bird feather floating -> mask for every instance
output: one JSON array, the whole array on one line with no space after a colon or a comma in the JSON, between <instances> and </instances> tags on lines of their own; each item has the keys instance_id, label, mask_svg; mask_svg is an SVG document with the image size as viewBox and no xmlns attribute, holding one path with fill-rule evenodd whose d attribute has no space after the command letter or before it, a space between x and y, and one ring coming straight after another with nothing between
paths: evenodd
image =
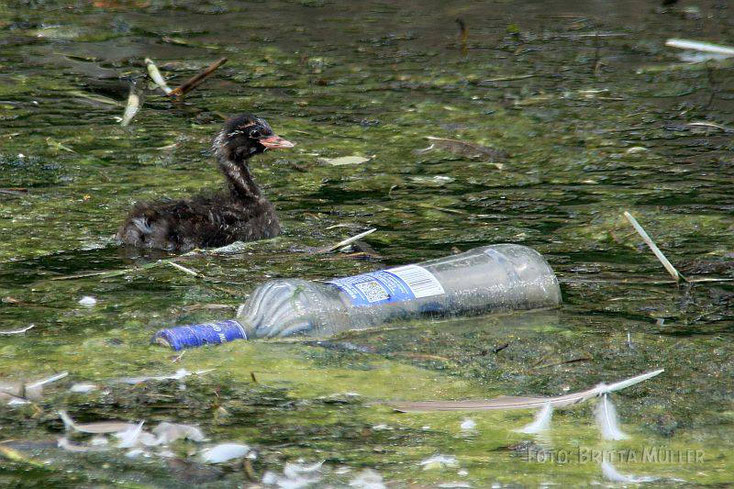
<instances>
[{"instance_id":1,"label":"bird feather floating","mask_svg":"<svg viewBox=\"0 0 734 489\"><path fill-rule=\"evenodd\" d=\"M166 80L164 79L154 62L149 58L145 58L145 62L148 73L150 77L161 89L166 95L170 94L172 90L167 84Z\"/></svg>"},{"instance_id":2,"label":"bird feather floating","mask_svg":"<svg viewBox=\"0 0 734 489\"><path fill-rule=\"evenodd\" d=\"M136 446L140 437L142 433L142 428L145 421L141 421L141 422L125 431L116 433L115 436L121 439L120 440L117 445L118 448L131 448Z\"/></svg>"},{"instance_id":3,"label":"bird feather floating","mask_svg":"<svg viewBox=\"0 0 734 489\"><path fill-rule=\"evenodd\" d=\"M610 399L608 393L604 393L599 400L596 410L596 421L604 440L622 440L629 437L621 430L616 409Z\"/></svg>"},{"instance_id":4,"label":"bird feather floating","mask_svg":"<svg viewBox=\"0 0 734 489\"><path fill-rule=\"evenodd\" d=\"M553 406L551 403L547 402L542 409L537 412L534 421L522 428L514 431L529 434L537 434L541 432L546 431L550 428L550 424L552 419L553 410Z\"/></svg>"},{"instance_id":5,"label":"bird feather floating","mask_svg":"<svg viewBox=\"0 0 734 489\"><path fill-rule=\"evenodd\" d=\"M120 121L120 125L124 127L129 125L132 120L140 109L140 96L137 94L134 86L131 86L130 92L128 98L127 104L122 118Z\"/></svg>"},{"instance_id":6,"label":"bird feather floating","mask_svg":"<svg viewBox=\"0 0 734 489\"><path fill-rule=\"evenodd\" d=\"M659 479L657 477L645 476L637 476L620 473L609 461L603 461L601 465L602 475L608 480L614 482L628 483L635 484L654 481Z\"/></svg>"},{"instance_id":7,"label":"bird feather floating","mask_svg":"<svg viewBox=\"0 0 734 489\"><path fill-rule=\"evenodd\" d=\"M514 397L504 396L487 400L438 401L398 402L389 403L397 412L459 411L507 410L516 409L530 409L541 408L548 403L555 407L564 407L576 404L601 395L620 390L656 376L662 373L664 369L649 372L611 384L600 384L588 390L556 397Z\"/></svg>"}]
</instances>

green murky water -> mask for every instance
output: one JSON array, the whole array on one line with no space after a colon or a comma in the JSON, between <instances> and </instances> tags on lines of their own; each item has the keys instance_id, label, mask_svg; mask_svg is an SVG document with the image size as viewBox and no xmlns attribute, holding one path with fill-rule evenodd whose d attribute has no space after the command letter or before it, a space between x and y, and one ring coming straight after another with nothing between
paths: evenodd
<instances>
[{"instance_id":1,"label":"green murky water","mask_svg":"<svg viewBox=\"0 0 734 489\"><path fill-rule=\"evenodd\" d=\"M721 61L685 67L663 43L668 36L734 43L730 5L712 0L662 10L650 2L399 2L269 1L26 1L0 4L0 321L4 330L36 325L24 335L0 336L0 382L21 381L68 370L71 376L46 390L44 399L24 406L0 407L0 441L23 456L0 458L0 487L238 487L296 460L324 461L324 479L311 486L347 484L363 467L378 470L389 487L514 487L616 485L603 478L598 461L582 459L580 450L606 451L620 472L663 478L647 485L723 487L733 482L734 285L723 281L675 287L621 215L626 209L636 216L685 275L734 278L734 174L731 133L733 115L731 65ZM275 277L327 278L435 257L499 241L526 244L545 254L562 281L565 305L559 312L411 323L392 328L345 333L324 344L280 341L231 344L188 352L174 364L172 353L147 344L160 326L229 316L257 283ZM252 164L257 178L279 210L286 234L234 256L199 255L179 260L210 278L202 281L165 265L142 266L162 257L120 250L111 238L133 201L185 195L222 183L208 155L209 141L227 114L255 111L298 145L293 151L265 155ZM55 411L63 407L82 421L109 419L197 422L212 440L248 443L259 451L248 478L239 465L208 468L194 463L192 442L174 446L176 458L126 458L123 450L80 454L54 448L64 429ZM511 431L529 422L532 412L398 415L376 401L400 399L453 399L516 395L558 395L656 368L666 368L664 375L614 396L628 441L601 442L589 404L556 413L551 434L540 440ZM143 58L153 58L174 87L222 55L229 62L180 105L150 90L130 127L118 126L131 80L146 89ZM428 136L455 138L503 149L512 156L501 166L440 151L416 155ZM171 381L109 387L89 394L69 393L71 383L173 373L177 368L217 370L179 383ZM312 255L307 248L329 245L372 226L379 230L365 240L382 257L365 260L344 254ZM702 451L702 460L632 460L619 454L649 450ZM362 165L333 167L318 159L350 155L373 157ZM438 453L457 458L455 464L425 469L420 462ZM469 27L464 50L458 34L457 16ZM58 280L72 275L116 270L122 273ZM92 309L77 304L88 294L99 301ZM472 431L459 428L467 417L477 424ZM703 120L723 127L688 125Z\"/></svg>"}]
</instances>

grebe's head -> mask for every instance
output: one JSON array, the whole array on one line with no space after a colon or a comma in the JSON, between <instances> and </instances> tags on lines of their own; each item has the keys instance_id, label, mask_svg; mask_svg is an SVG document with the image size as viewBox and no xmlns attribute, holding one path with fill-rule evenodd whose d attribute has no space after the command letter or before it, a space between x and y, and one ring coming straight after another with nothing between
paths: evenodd
<instances>
[{"instance_id":1,"label":"grebe's head","mask_svg":"<svg viewBox=\"0 0 734 489\"><path fill-rule=\"evenodd\" d=\"M292 148L295 144L276 135L270 126L265 120L254 115L245 113L235 116L228 120L213 141L213 149L216 155L227 160L240 163L255 155L270 149L277 149Z\"/></svg>"}]
</instances>

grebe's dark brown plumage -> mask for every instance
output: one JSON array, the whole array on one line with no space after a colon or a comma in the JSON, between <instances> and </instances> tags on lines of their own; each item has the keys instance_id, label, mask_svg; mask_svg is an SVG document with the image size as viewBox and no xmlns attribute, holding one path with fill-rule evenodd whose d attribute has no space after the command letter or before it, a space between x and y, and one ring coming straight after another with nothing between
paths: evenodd
<instances>
[{"instance_id":1,"label":"grebe's dark brown plumage","mask_svg":"<svg viewBox=\"0 0 734 489\"><path fill-rule=\"evenodd\" d=\"M197 247L201 248L223 246L236 241L249 241L274 237L280 233L280 226L273 206L264 196L253 180L247 161L252 157L268 149L291 148L293 144L275 135L266 121L250 114L242 114L227 121L214 140L212 147L220 168L228 181L228 190L211 196L202 195L178 201L161 201L149 203L137 203L118 232L117 238L120 242L138 247L153 248L174 251L186 251Z\"/></svg>"}]
</instances>

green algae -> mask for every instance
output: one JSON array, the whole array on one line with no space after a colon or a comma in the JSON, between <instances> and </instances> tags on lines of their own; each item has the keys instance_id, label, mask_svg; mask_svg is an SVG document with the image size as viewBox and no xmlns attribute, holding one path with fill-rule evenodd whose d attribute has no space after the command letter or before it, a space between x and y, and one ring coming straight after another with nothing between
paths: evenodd
<instances>
[{"instance_id":1,"label":"green algae","mask_svg":"<svg viewBox=\"0 0 734 489\"><path fill-rule=\"evenodd\" d=\"M578 461L579 449L642 452L648 447L704 452L703 463L614 461L621 472L686 480L685 484L710 487L732 483L732 284L727 282L679 287L664 283L665 272L621 216L625 209L636 216L680 271L732 278L731 143L728 133L686 126L701 119L732 126L728 63L678 70L674 54L661 49L664 33L730 37L726 11L711 10L700 24L641 5L599 12L594 5L508 2L450 7L427 1L425 7L381 3L343 4L328 2L75 2L37 1L0 5L0 189L25 188L27 193L0 193L0 320L6 329L37 325L23 336L0 337L0 381L26 380L68 369L70 379L50 388L42 401L28 407L0 407L0 440L15 439L21 453L46 462L42 468L0 458L0 487L180 487L182 473L205 478L205 487L232 487L245 481L237 466L209 474L190 466L178 471L162 460L128 460L121 454L72 454L52 448L62 429L55 410L65 407L82 420L109 419L197 422L214 441L237 441L257 446L256 475L300 458L336 466L373 467L397 487L429 487L452 481L527 487L604 483L597 461ZM506 241L533 246L547 256L562 281L565 304L561 312L411 323L338 335L326 346L298 341L243 342L191 351L180 357L147 343L158 327L228 316L262 280L294 276L323 279L446 255L453 250ZM253 244L237 255L198 254L180 261L208 277L203 281L154 262L168 255L118 249L111 237L134 200L184 196L222 184L207 149L224 116L246 110L261 114L298 147L289 152L267 154L252 163L254 174L279 209L285 236ZM614 396L628 440L612 444L600 441L589 404L556 413L548 440L512 432L530 421L532 412L397 414L384 403L393 400L486 398L501 395L556 395L652 370L665 367L666 374ZM142 75L145 57L153 57L173 87L221 55L230 61L181 104L149 92L131 127L118 127L130 79ZM418 155L428 136L452 138L506 150L510 155L503 167L441 151ZM372 226L379 230L365 239L382 258L369 260L308 253ZM216 370L187 380L185 392L174 381L128 386L107 385L114 377L171 374L178 368ZM318 160L352 154L375 156L361 166L331 167ZM420 462L437 453L456 456L458 466L424 470ZM469 26L468 56L461 55L454 18L460 14ZM94 381L108 387L86 396L65 391L75 381ZM572 38L598 28L635 37ZM568 462L539 460L537 455L572 454ZM77 304L86 294L98 298L94 309ZM477 422L472 433L459 428L465 417ZM184 444L175 448L181 458L197 447ZM579 12L576 17L552 17L558 10ZM55 280L80 274L115 271L104 275ZM233 309L207 310L205 304L220 304Z\"/></svg>"}]
</instances>

